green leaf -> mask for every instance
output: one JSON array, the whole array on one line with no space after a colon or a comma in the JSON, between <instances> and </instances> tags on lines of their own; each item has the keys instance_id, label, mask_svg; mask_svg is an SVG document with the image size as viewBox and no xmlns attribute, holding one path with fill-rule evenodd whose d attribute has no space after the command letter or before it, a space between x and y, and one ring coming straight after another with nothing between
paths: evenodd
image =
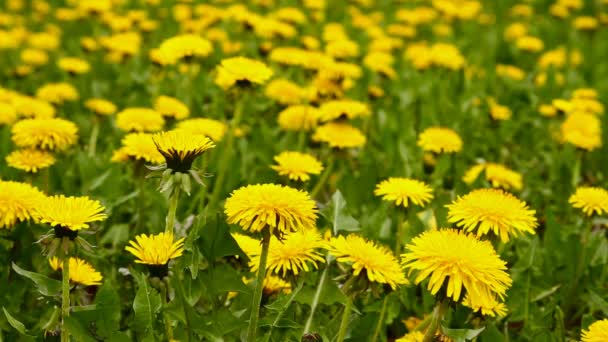
<instances>
[{"instance_id":1,"label":"green leaf","mask_svg":"<svg viewBox=\"0 0 608 342\"><path fill-rule=\"evenodd\" d=\"M115 248L118 246L123 246L127 241L129 237L129 228L127 224L118 224L111 226L108 230L103 236L100 241L101 245L111 244Z\"/></svg>"},{"instance_id":2,"label":"green leaf","mask_svg":"<svg viewBox=\"0 0 608 342\"><path fill-rule=\"evenodd\" d=\"M342 194L338 189L332 196L330 201L322 211L321 214L331 222L334 235L337 235L339 231L359 231L359 222L348 213L347 207L347 203Z\"/></svg>"},{"instance_id":3,"label":"green leaf","mask_svg":"<svg viewBox=\"0 0 608 342\"><path fill-rule=\"evenodd\" d=\"M218 215L209 220L203 227L199 227L200 236L199 245L200 250L209 262L213 262L218 258L226 256L244 255L237 243L231 235L228 226L222 218ZM202 224L203 220L199 220L197 224Z\"/></svg>"},{"instance_id":4,"label":"green leaf","mask_svg":"<svg viewBox=\"0 0 608 342\"><path fill-rule=\"evenodd\" d=\"M25 326L25 325L15 318L3 307L3 310L7 320L10 325L21 334L23 335L32 336L27 334L27 330Z\"/></svg>"},{"instance_id":5,"label":"green leaf","mask_svg":"<svg viewBox=\"0 0 608 342\"><path fill-rule=\"evenodd\" d=\"M97 340L87 331L83 325L76 316L72 316L65 317L65 321L64 323L69 331L70 334L73 339L80 342L96 342Z\"/></svg>"},{"instance_id":6,"label":"green leaf","mask_svg":"<svg viewBox=\"0 0 608 342\"><path fill-rule=\"evenodd\" d=\"M607 301L595 292L593 290L589 289L589 300L592 305L593 306L598 308L602 311L604 315L608 316L608 301Z\"/></svg>"},{"instance_id":7,"label":"green leaf","mask_svg":"<svg viewBox=\"0 0 608 342\"><path fill-rule=\"evenodd\" d=\"M449 329L442 325L441 328L442 333L457 342L464 342L468 340L471 340L478 336L486 327L484 327L477 329Z\"/></svg>"},{"instance_id":8,"label":"green leaf","mask_svg":"<svg viewBox=\"0 0 608 342\"><path fill-rule=\"evenodd\" d=\"M227 265L223 264L219 266L208 270L199 274L203 284L207 287L207 293L210 297L214 297L218 295L233 291L235 292L250 293L250 289L243 283L241 274L234 269Z\"/></svg>"},{"instance_id":9,"label":"green leaf","mask_svg":"<svg viewBox=\"0 0 608 342\"><path fill-rule=\"evenodd\" d=\"M134 322L136 330L137 330L145 336L153 331L154 323L156 319L156 315L160 312L161 306L161 299L159 294L155 289L151 288L147 280L144 280L139 283L139 288L137 292L133 303L134 317Z\"/></svg>"},{"instance_id":10,"label":"green leaf","mask_svg":"<svg viewBox=\"0 0 608 342\"><path fill-rule=\"evenodd\" d=\"M111 286L108 281L101 286L96 295L95 302L98 313L98 317L96 323L97 330L100 336L105 337L110 337L110 334L119 330L119 326L121 311L120 298L117 291Z\"/></svg>"},{"instance_id":11,"label":"green leaf","mask_svg":"<svg viewBox=\"0 0 608 342\"><path fill-rule=\"evenodd\" d=\"M58 294L61 290L61 282L47 277L41 274L24 270L19 267L14 263L12 263L12 267L14 271L20 275L25 277L29 279L35 283L39 292L45 296L54 296Z\"/></svg>"}]
</instances>

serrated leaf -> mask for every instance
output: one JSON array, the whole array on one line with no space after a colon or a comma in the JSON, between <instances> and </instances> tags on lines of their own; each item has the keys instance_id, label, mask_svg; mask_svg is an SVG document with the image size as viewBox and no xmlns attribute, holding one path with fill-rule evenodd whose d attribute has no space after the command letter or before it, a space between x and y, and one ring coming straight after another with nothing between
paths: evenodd
<instances>
[{"instance_id":1,"label":"serrated leaf","mask_svg":"<svg viewBox=\"0 0 608 342\"><path fill-rule=\"evenodd\" d=\"M3 310L7 320L10 325L21 334L23 335L32 336L27 334L27 330L25 326L25 325L15 318L3 307Z\"/></svg>"},{"instance_id":2,"label":"serrated leaf","mask_svg":"<svg viewBox=\"0 0 608 342\"><path fill-rule=\"evenodd\" d=\"M204 226L197 228L200 235L199 244L199 248L205 257L209 262L213 262L218 258L226 256L244 255L237 243L230 233L228 225L225 222L218 214L207 222ZM199 220L198 225L202 224L203 220Z\"/></svg>"},{"instance_id":3,"label":"serrated leaf","mask_svg":"<svg viewBox=\"0 0 608 342\"><path fill-rule=\"evenodd\" d=\"M113 332L118 331L121 313L120 298L116 290L108 283L104 283L97 292L95 299L95 304L99 315L96 321L97 330L102 337L109 337L109 334Z\"/></svg>"},{"instance_id":4,"label":"serrated leaf","mask_svg":"<svg viewBox=\"0 0 608 342\"><path fill-rule=\"evenodd\" d=\"M160 312L162 305L160 295L157 291L150 286L147 280L143 279L139 284L139 288L137 292L133 303L134 317L134 322L136 330L145 335L153 331L154 323L156 319L156 315Z\"/></svg>"},{"instance_id":5,"label":"serrated leaf","mask_svg":"<svg viewBox=\"0 0 608 342\"><path fill-rule=\"evenodd\" d=\"M359 231L359 222L348 213L347 208L347 203L342 194L338 189L332 196L330 201L321 213L325 217L331 222L334 235L337 235L339 231Z\"/></svg>"},{"instance_id":6,"label":"serrated leaf","mask_svg":"<svg viewBox=\"0 0 608 342\"><path fill-rule=\"evenodd\" d=\"M61 282L57 280L52 279L40 274L33 272L27 271L21 268L14 263L12 263L12 267L14 271L20 275L29 279L34 282L37 287L37 289L42 295L49 296L54 296L61 291Z\"/></svg>"}]
</instances>

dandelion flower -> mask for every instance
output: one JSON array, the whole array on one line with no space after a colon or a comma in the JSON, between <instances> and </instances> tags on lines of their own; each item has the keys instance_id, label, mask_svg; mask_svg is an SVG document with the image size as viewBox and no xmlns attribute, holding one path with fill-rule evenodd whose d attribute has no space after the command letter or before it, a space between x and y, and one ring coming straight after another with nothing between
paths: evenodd
<instances>
[{"instance_id":1,"label":"dandelion flower","mask_svg":"<svg viewBox=\"0 0 608 342\"><path fill-rule=\"evenodd\" d=\"M486 235L491 232L500 237L502 241L508 241L510 236L516 236L522 233L528 233L535 234L534 229L538 225L534 210L530 210L526 204L511 194L499 189L478 189L471 192L464 196L460 197L451 204L447 205L448 210L448 222L455 223L469 233L476 230L477 237Z\"/></svg>"},{"instance_id":2,"label":"dandelion flower","mask_svg":"<svg viewBox=\"0 0 608 342\"><path fill-rule=\"evenodd\" d=\"M113 103L107 100L98 98L93 98L85 101L85 107L97 114L106 116L114 114L116 112L117 108Z\"/></svg>"},{"instance_id":3,"label":"dandelion flower","mask_svg":"<svg viewBox=\"0 0 608 342\"><path fill-rule=\"evenodd\" d=\"M136 107L132 107L123 110L118 113L116 117L116 124L121 130L129 132L133 131L140 132L146 131L147 132L152 132L161 130L165 123L162 114L153 109Z\"/></svg>"},{"instance_id":4,"label":"dandelion flower","mask_svg":"<svg viewBox=\"0 0 608 342\"><path fill-rule=\"evenodd\" d=\"M397 206L402 205L407 208L410 202L413 204L423 207L433 199L433 190L428 185L421 181L407 178L392 177L378 184L374 193L377 196L382 196L385 201L393 201Z\"/></svg>"},{"instance_id":5,"label":"dandelion flower","mask_svg":"<svg viewBox=\"0 0 608 342\"><path fill-rule=\"evenodd\" d=\"M19 96L14 100L13 104L18 114L25 117L32 118L49 119L55 117L56 111L52 104L47 101L27 96Z\"/></svg>"},{"instance_id":6,"label":"dandelion flower","mask_svg":"<svg viewBox=\"0 0 608 342\"><path fill-rule=\"evenodd\" d=\"M78 92L75 87L68 83L51 83L41 86L36 92L36 97L43 100L56 104L62 104L67 101L72 101L77 100L79 96Z\"/></svg>"},{"instance_id":7,"label":"dandelion flower","mask_svg":"<svg viewBox=\"0 0 608 342\"><path fill-rule=\"evenodd\" d=\"M177 124L176 129L183 131L187 131L191 133L196 135L198 134L206 136L213 140L213 141L218 142L222 139L226 132L228 128L226 124L220 121L212 119L204 118L194 118L181 121Z\"/></svg>"},{"instance_id":8,"label":"dandelion flower","mask_svg":"<svg viewBox=\"0 0 608 342\"><path fill-rule=\"evenodd\" d=\"M85 261L79 258L71 257L69 259L69 278L71 282L82 285L87 286L100 285L103 278L101 274L91 265ZM61 261L57 257L53 257L49 259L49 263L52 269L56 271L61 270L63 266Z\"/></svg>"},{"instance_id":9,"label":"dandelion flower","mask_svg":"<svg viewBox=\"0 0 608 342\"><path fill-rule=\"evenodd\" d=\"M213 47L210 41L198 35L192 34L183 34L169 38L163 41L160 46L158 51L164 64L174 64L183 59L197 57L206 57L212 52Z\"/></svg>"},{"instance_id":10,"label":"dandelion flower","mask_svg":"<svg viewBox=\"0 0 608 342\"><path fill-rule=\"evenodd\" d=\"M180 131L174 130L172 131L158 133L153 136L153 140L159 152L164 156L168 168L176 172L186 173L191 169L193 161L207 150L215 147L214 143L205 136L192 134L187 131Z\"/></svg>"},{"instance_id":11,"label":"dandelion flower","mask_svg":"<svg viewBox=\"0 0 608 342\"><path fill-rule=\"evenodd\" d=\"M18 222L22 222L35 217L35 209L41 199L45 195L37 189L29 184L11 181L0 181L0 229L5 228L10 228Z\"/></svg>"},{"instance_id":12,"label":"dandelion flower","mask_svg":"<svg viewBox=\"0 0 608 342\"><path fill-rule=\"evenodd\" d=\"M287 152L283 152L273 158L278 164L270 167L282 176L288 176L290 180L303 181L308 181L311 174L319 175L323 169L322 164L313 156L305 153L288 151Z\"/></svg>"},{"instance_id":13,"label":"dandelion flower","mask_svg":"<svg viewBox=\"0 0 608 342\"><path fill-rule=\"evenodd\" d=\"M590 325L587 329L582 332L581 339L582 342L603 342L608 341L608 319L604 319L600 321L597 321Z\"/></svg>"},{"instance_id":14,"label":"dandelion flower","mask_svg":"<svg viewBox=\"0 0 608 342\"><path fill-rule=\"evenodd\" d=\"M513 281L507 272L506 262L500 259L490 243L486 241L481 241L469 234L453 229L439 229L425 232L415 238L406 246L407 252L402 255L402 261L405 269L409 269L409 272L417 272L415 283L418 284L429 277L428 290L434 295L443 287L447 277L446 295L458 302L464 294L467 294L473 307L486 304L497 296L502 299Z\"/></svg>"},{"instance_id":15,"label":"dandelion flower","mask_svg":"<svg viewBox=\"0 0 608 342\"><path fill-rule=\"evenodd\" d=\"M255 256L259 256L261 252L262 247L260 241L249 236L244 234L236 233L231 233L231 235L237 243L241 249L250 259Z\"/></svg>"},{"instance_id":16,"label":"dandelion flower","mask_svg":"<svg viewBox=\"0 0 608 342\"><path fill-rule=\"evenodd\" d=\"M63 70L71 74L83 74L89 72L90 68L90 64L85 60L79 58L71 57L65 57L59 59L57 63L58 67Z\"/></svg>"},{"instance_id":17,"label":"dandelion flower","mask_svg":"<svg viewBox=\"0 0 608 342\"><path fill-rule=\"evenodd\" d=\"M256 184L242 187L234 191L226 201L225 207L228 223L240 225L245 231L258 232L266 228L272 233L280 237L287 232L314 227L317 214L315 203L309 196L307 192L275 184Z\"/></svg>"},{"instance_id":18,"label":"dandelion flower","mask_svg":"<svg viewBox=\"0 0 608 342\"><path fill-rule=\"evenodd\" d=\"M396 339L395 342L423 342L424 338L424 334L422 332L418 331L413 331L408 333L400 338Z\"/></svg>"},{"instance_id":19,"label":"dandelion flower","mask_svg":"<svg viewBox=\"0 0 608 342\"><path fill-rule=\"evenodd\" d=\"M64 150L76 143L78 138L78 127L72 122L64 119L54 118L49 119L24 119L14 124L11 130L12 134L12 141L19 147L25 147L38 148L46 150Z\"/></svg>"},{"instance_id":20,"label":"dandelion flower","mask_svg":"<svg viewBox=\"0 0 608 342\"><path fill-rule=\"evenodd\" d=\"M601 124L600 120L596 115L582 112L575 112L568 116L561 126L561 133L564 141L570 143L579 148L589 151L599 148L602 144L601 134Z\"/></svg>"},{"instance_id":21,"label":"dandelion flower","mask_svg":"<svg viewBox=\"0 0 608 342\"><path fill-rule=\"evenodd\" d=\"M478 178L481 173L485 171L485 178L490 182L493 187L499 187L507 190L511 189L517 190L521 190L523 186L522 183L523 178L521 174L510 169L500 164L490 163L481 163L483 164L476 165L470 168L463 177L464 182L470 185Z\"/></svg>"},{"instance_id":22,"label":"dandelion flower","mask_svg":"<svg viewBox=\"0 0 608 342\"><path fill-rule=\"evenodd\" d=\"M338 236L331 239L328 244L327 248L330 253L335 256L338 262L350 264L352 268L354 277L364 273L369 281L384 284L388 284L392 289L396 289L400 285L407 284L408 282L397 260L392 253L386 248L355 234L351 234L345 237L343 236Z\"/></svg>"},{"instance_id":23,"label":"dandelion flower","mask_svg":"<svg viewBox=\"0 0 608 342\"><path fill-rule=\"evenodd\" d=\"M56 160L50 152L33 149L24 149L11 152L5 159L8 165L14 168L28 172L35 173L42 169L49 167L54 164Z\"/></svg>"},{"instance_id":24,"label":"dandelion flower","mask_svg":"<svg viewBox=\"0 0 608 342\"><path fill-rule=\"evenodd\" d=\"M74 232L88 228L91 222L106 220L107 216L104 212L104 208L99 201L93 200L86 196L80 197L58 195L54 196L45 197L36 205L36 218L42 223L46 223L53 227Z\"/></svg>"},{"instance_id":25,"label":"dandelion flower","mask_svg":"<svg viewBox=\"0 0 608 342\"><path fill-rule=\"evenodd\" d=\"M119 150L115 151L114 155L112 158L113 161L126 161L118 157L123 155L127 161L129 159L140 160L155 164L161 164L165 160L163 156L158 150L152 138L154 135L147 133L129 133L122 140L122 146Z\"/></svg>"},{"instance_id":26,"label":"dandelion flower","mask_svg":"<svg viewBox=\"0 0 608 342\"><path fill-rule=\"evenodd\" d=\"M149 235L143 234L136 236L134 240L129 241L129 245L124 249L137 257L136 263L151 265L166 265L172 259L174 259L182 255L184 250L183 244L184 242L184 238L180 238L176 242L172 233L168 232L162 232L156 235Z\"/></svg>"},{"instance_id":27,"label":"dandelion flower","mask_svg":"<svg viewBox=\"0 0 608 342\"><path fill-rule=\"evenodd\" d=\"M170 117L174 118L178 120L184 119L190 115L190 111L188 107L184 103L177 99L172 97L162 95L157 97L154 104L154 109L166 117Z\"/></svg>"},{"instance_id":28,"label":"dandelion flower","mask_svg":"<svg viewBox=\"0 0 608 342\"><path fill-rule=\"evenodd\" d=\"M575 208L580 208L586 216L591 216L594 214L601 215L605 212L608 212L608 191L602 188L594 187L583 187L585 186L577 188L574 194L570 196L569 203Z\"/></svg>"},{"instance_id":29,"label":"dandelion flower","mask_svg":"<svg viewBox=\"0 0 608 342\"><path fill-rule=\"evenodd\" d=\"M421 132L418 138L417 145L421 147L425 152L444 153L453 153L461 151L463 143L459 135L451 129L442 127L430 127Z\"/></svg>"},{"instance_id":30,"label":"dandelion flower","mask_svg":"<svg viewBox=\"0 0 608 342\"><path fill-rule=\"evenodd\" d=\"M11 124L17 120L17 113L16 109L13 105L8 103L0 102L0 125L6 124L10 125Z\"/></svg>"},{"instance_id":31,"label":"dandelion flower","mask_svg":"<svg viewBox=\"0 0 608 342\"><path fill-rule=\"evenodd\" d=\"M291 284L277 276L271 274L267 274L264 279L263 286L263 292L265 296L270 296L276 293L282 292L287 294L291 292Z\"/></svg>"},{"instance_id":32,"label":"dandelion flower","mask_svg":"<svg viewBox=\"0 0 608 342\"><path fill-rule=\"evenodd\" d=\"M344 148L353 148L362 147L366 142L366 138L360 130L348 124L344 123L331 122L321 126L317 127L312 138L315 141L328 143L332 147L341 149Z\"/></svg>"},{"instance_id":33,"label":"dandelion flower","mask_svg":"<svg viewBox=\"0 0 608 342\"><path fill-rule=\"evenodd\" d=\"M264 84L273 74L272 70L262 62L242 57L234 57L222 60L217 69L217 75L214 82L225 90L236 84L245 85L254 84Z\"/></svg>"},{"instance_id":34,"label":"dandelion flower","mask_svg":"<svg viewBox=\"0 0 608 342\"><path fill-rule=\"evenodd\" d=\"M361 117L369 116L371 112L367 104L358 101L345 99L343 100L334 100L323 103L319 108L320 114L320 121L323 122L331 121L343 117L350 119Z\"/></svg>"},{"instance_id":35,"label":"dandelion flower","mask_svg":"<svg viewBox=\"0 0 608 342\"><path fill-rule=\"evenodd\" d=\"M472 309L473 311L478 312L485 316L498 317L502 317L506 316L507 312L507 308L505 304L496 300L495 298L491 298L487 301L482 303L477 303L473 305L467 293L462 302L463 305Z\"/></svg>"},{"instance_id":36,"label":"dandelion flower","mask_svg":"<svg viewBox=\"0 0 608 342\"><path fill-rule=\"evenodd\" d=\"M309 131L316 127L320 116L319 110L315 107L304 105L294 105L286 108L279 113L278 120L278 124L283 130L296 131Z\"/></svg>"}]
</instances>

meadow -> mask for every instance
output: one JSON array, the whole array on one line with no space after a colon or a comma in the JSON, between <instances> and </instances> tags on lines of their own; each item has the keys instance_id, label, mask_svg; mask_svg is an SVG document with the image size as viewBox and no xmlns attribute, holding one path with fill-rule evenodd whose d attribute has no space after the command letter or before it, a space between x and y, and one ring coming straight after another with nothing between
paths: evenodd
<instances>
[{"instance_id":1,"label":"meadow","mask_svg":"<svg viewBox=\"0 0 608 342\"><path fill-rule=\"evenodd\" d=\"M494 341L608 342L608 158L604 114L608 91L608 1L604 0L191 0L4 0L0 12L0 260L0 341L371 341L375 342Z\"/></svg>"}]
</instances>

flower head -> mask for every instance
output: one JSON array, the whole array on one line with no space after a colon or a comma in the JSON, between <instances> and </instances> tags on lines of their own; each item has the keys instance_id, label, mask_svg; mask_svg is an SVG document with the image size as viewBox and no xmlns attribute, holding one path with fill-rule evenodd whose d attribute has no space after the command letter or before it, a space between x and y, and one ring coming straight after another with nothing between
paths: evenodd
<instances>
[{"instance_id":1,"label":"flower head","mask_svg":"<svg viewBox=\"0 0 608 342\"><path fill-rule=\"evenodd\" d=\"M246 85L254 83L257 84L263 84L273 75L273 71L262 62L242 57L234 57L222 60L217 69L217 75L214 82L225 90L236 84L242 84Z\"/></svg>"},{"instance_id":2,"label":"flower head","mask_svg":"<svg viewBox=\"0 0 608 342\"><path fill-rule=\"evenodd\" d=\"M478 178L481 173L485 171L485 178L490 182L493 187L499 187L509 190L507 189L522 190L522 176L521 174L506 167L500 164L490 163L481 163L483 164L476 165L470 168L463 177L464 182L470 185Z\"/></svg>"},{"instance_id":3,"label":"flower head","mask_svg":"<svg viewBox=\"0 0 608 342\"><path fill-rule=\"evenodd\" d=\"M461 151L463 143L459 135L454 131L452 129L440 127L431 127L426 129L419 135L417 145L421 147L425 152L444 153L453 153Z\"/></svg>"},{"instance_id":4,"label":"flower head","mask_svg":"<svg viewBox=\"0 0 608 342\"><path fill-rule=\"evenodd\" d=\"M366 138L360 130L346 123L331 122L321 126L317 127L312 138L315 141L328 143L332 147L341 149L344 148L353 148L362 147L366 142Z\"/></svg>"},{"instance_id":5,"label":"flower head","mask_svg":"<svg viewBox=\"0 0 608 342\"><path fill-rule=\"evenodd\" d=\"M310 198L308 193L285 186L273 184L259 184L245 186L234 191L226 201L224 210L227 216L228 223L237 224L247 231L258 232L267 229L272 233L280 237L287 232L314 227L317 214L315 202Z\"/></svg>"},{"instance_id":6,"label":"flower head","mask_svg":"<svg viewBox=\"0 0 608 342\"><path fill-rule=\"evenodd\" d=\"M529 209L525 202L521 201L511 194L499 189L478 189L471 192L464 196L460 197L451 204L447 205L448 211L448 222L455 223L466 231L471 232L475 230L478 237L488 234L490 231L501 238L502 241L508 241L510 236L516 236L525 232L534 234L534 228L538 225L537 220L534 215L535 211Z\"/></svg>"},{"instance_id":7,"label":"flower head","mask_svg":"<svg viewBox=\"0 0 608 342\"><path fill-rule=\"evenodd\" d=\"M601 215L605 212L608 212L608 191L602 188L594 187L587 187L583 186L577 188L574 194L570 196L569 203L575 208L581 208L584 213L588 216L592 216L594 214Z\"/></svg>"},{"instance_id":8,"label":"flower head","mask_svg":"<svg viewBox=\"0 0 608 342\"><path fill-rule=\"evenodd\" d=\"M561 126L561 132L563 140L579 148L589 151L599 148L602 144L601 131L601 123L599 118L593 114L582 112L575 112L568 116Z\"/></svg>"},{"instance_id":9,"label":"flower head","mask_svg":"<svg viewBox=\"0 0 608 342\"><path fill-rule=\"evenodd\" d=\"M58 60L57 64L59 68L69 73L74 74L83 74L89 72L90 68L90 64L85 60L79 58L71 57L63 57Z\"/></svg>"},{"instance_id":10,"label":"flower head","mask_svg":"<svg viewBox=\"0 0 608 342\"><path fill-rule=\"evenodd\" d=\"M608 341L608 319L602 319L604 320L597 321L590 325L587 329L582 332L581 339L582 342L603 342Z\"/></svg>"},{"instance_id":11,"label":"flower head","mask_svg":"<svg viewBox=\"0 0 608 342\"><path fill-rule=\"evenodd\" d=\"M407 178L392 177L378 184L374 193L377 196L382 196L385 201L393 201L397 206L402 205L407 208L410 202L414 204L422 207L428 203L433 199L433 190L428 185L421 181Z\"/></svg>"},{"instance_id":12,"label":"flower head","mask_svg":"<svg viewBox=\"0 0 608 342\"><path fill-rule=\"evenodd\" d=\"M497 317L502 317L506 316L507 312L507 308L505 304L496 300L495 298L490 298L487 302L477 303L473 304L470 298L467 294L462 302L463 305L472 309L473 311L478 312L485 316Z\"/></svg>"},{"instance_id":13,"label":"flower head","mask_svg":"<svg viewBox=\"0 0 608 342\"><path fill-rule=\"evenodd\" d=\"M163 128L165 121L162 114L153 109L136 107L132 107L123 110L116 114L116 124L121 130L129 132L133 131L140 132L144 131L149 132L159 131Z\"/></svg>"},{"instance_id":14,"label":"flower head","mask_svg":"<svg viewBox=\"0 0 608 342\"><path fill-rule=\"evenodd\" d=\"M228 128L226 124L220 121L212 119L206 118L194 118L181 121L177 124L176 129L183 131L188 131L193 134L198 135L203 135L208 137L214 141L218 142L222 139L226 132Z\"/></svg>"},{"instance_id":15,"label":"flower head","mask_svg":"<svg viewBox=\"0 0 608 342\"><path fill-rule=\"evenodd\" d=\"M319 109L321 113L320 117L320 121L325 122L334 120L343 117L345 117L349 119L353 119L359 117L369 116L371 112L367 104L358 101L352 100L332 100L322 104Z\"/></svg>"},{"instance_id":16,"label":"flower head","mask_svg":"<svg viewBox=\"0 0 608 342\"><path fill-rule=\"evenodd\" d=\"M291 284L277 276L271 274L267 274L264 279L263 287L263 291L264 295L269 296L280 292L287 293L291 293Z\"/></svg>"},{"instance_id":17,"label":"flower head","mask_svg":"<svg viewBox=\"0 0 608 342\"><path fill-rule=\"evenodd\" d=\"M191 169L193 161L207 150L215 147L214 143L206 136L193 134L188 131L172 130L174 131L163 132L155 134L152 138L159 152L164 156L168 168L176 172L186 173Z\"/></svg>"},{"instance_id":18,"label":"flower head","mask_svg":"<svg viewBox=\"0 0 608 342\"><path fill-rule=\"evenodd\" d=\"M137 160L141 160L155 164L160 164L165 160L162 154L158 150L152 138L153 134L143 133L129 133L122 140L122 147L115 151L111 161L126 161L130 159Z\"/></svg>"},{"instance_id":19,"label":"flower head","mask_svg":"<svg viewBox=\"0 0 608 342\"><path fill-rule=\"evenodd\" d=\"M36 217L42 223L46 223L53 227L56 227L72 231L76 231L88 228L91 222L106 220L107 216L104 212L104 208L99 201L93 200L86 196L80 197L67 197L63 195L45 197L40 200L36 207Z\"/></svg>"},{"instance_id":20,"label":"flower head","mask_svg":"<svg viewBox=\"0 0 608 342\"><path fill-rule=\"evenodd\" d=\"M278 164L270 167L282 176L288 176L290 180L304 181L308 181L311 174L319 175L323 169L322 164L313 156L305 153L288 151L287 152L283 152L273 158Z\"/></svg>"},{"instance_id":21,"label":"flower head","mask_svg":"<svg viewBox=\"0 0 608 342\"><path fill-rule=\"evenodd\" d=\"M12 139L15 144L20 147L25 147L38 148L46 150L64 150L76 143L78 138L78 127L72 122L67 120L55 118L49 119L24 119L14 124L11 130L12 134Z\"/></svg>"},{"instance_id":22,"label":"flower head","mask_svg":"<svg viewBox=\"0 0 608 342\"><path fill-rule=\"evenodd\" d=\"M512 282L507 270L506 263L500 259L490 243L486 241L481 241L469 234L453 229L429 230L416 237L406 246L407 252L402 255L403 266L411 272L418 272L414 282L418 284L429 277L428 290L434 295L443 287L447 278L446 295L455 301L459 301L466 292L473 307L491 302L497 296L502 299Z\"/></svg>"},{"instance_id":23,"label":"flower head","mask_svg":"<svg viewBox=\"0 0 608 342\"><path fill-rule=\"evenodd\" d=\"M167 96L162 95L157 97L154 104L154 109L166 117L172 117L178 120L184 119L190 115L190 111L188 107L182 102L175 98Z\"/></svg>"},{"instance_id":24,"label":"flower head","mask_svg":"<svg viewBox=\"0 0 608 342\"><path fill-rule=\"evenodd\" d=\"M26 221L35 216L35 209L44 194L37 189L29 184L11 181L0 181L0 228L10 228L18 222Z\"/></svg>"},{"instance_id":25,"label":"flower head","mask_svg":"<svg viewBox=\"0 0 608 342\"><path fill-rule=\"evenodd\" d=\"M400 285L407 284L408 282L397 260L390 250L384 247L378 246L375 242L367 240L360 236L355 234L351 234L345 237L343 236L338 236L331 239L328 244L327 248L331 254L335 256L338 262L350 264L352 268L354 277L363 273L369 281L384 284L388 284L392 289L396 289Z\"/></svg>"},{"instance_id":26,"label":"flower head","mask_svg":"<svg viewBox=\"0 0 608 342\"><path fill-rule=\"evenodd\" d=\"M192 34L184 34L176 36L167 39L162 42L159 48L159 55L164 65L165 64L175 64L182 59L197 57L206 57L212 52L213 47L210 41L198 35Z\"/></svg>"},{"instance_id":27,"label":"flower head","mask_svg":"<svg viewBox=\"0 0 608 342\"><path fill-rule=\"evenodd\" d=\"M116 113L117 107L113 103L107 100L98 98L88 99L85 103L85 107L99 115L110 115Z\"/></svg>"},{"instance_id":28,"label":"flower head","mask_svg":"<svg viewBox=\"0 0 608 342\"><path fill-rule=\"evenodd\" d=\"M28 172L35 173L54 164L56 160L50 152L33 149L25 149L21 150L17 150L12 152L5 158L8 165L14 168Z\"/></svg>"},{"instance_id":29,"label":"flower head","mask_svg":"<svg viewBox=\"0 0 608 342\"><path fill-rule=\"evenodd\" d=\"M286 108L279 113L278 122L279 126L284 130L295 131L308 131L316 127L320 114L319 110L315 107L304 105L294 105Z\"/></svg>"},{"instance_id":30,"label":"flower head","mask_svg":"<svg viewBox=\"0 0 608 342\"><path fill-rule=\"evenodd\" d=\"M423 342L424 338L424 334L422 332L418 331L414 331L410 332L400 338L396 339L395 342Z\"/></svg>"},{"instance_id":31,"label":"flower head","mask_svg":"<svg viewBox=\"0 0 608 342\"><path fill-rule=\"evenodd\" d=\"M180 238L176 242L172 233L168 232L162 232L156 235L149 235L143 234L136 236L134 240L129 241L129 246L125 247L125 250L131 253L137 258L136 263L151 265L166 265L169 261L182 255L184 250L183 244L184 242L184 238Z\"/></svg>"},{"instance_id":32,"label":"flower head","mask_svg":"<svg viewBox=\"0 0 608 342\"><path fill-rule=\"evenodd\" d=\"M101 274L95 270L93 266L88 263L80 258L70 257L69 260L69 279L74 283L83 285L87 286L100 285L103 278ZM63 268L62 260L60 260L56 257L49 258L49 263L52 269L56 271Z\"/></svg>"},{"instance_id":33,"label":"flower head","mask_svg":"<svg viewBox=\"0 0 608 342\"><path fill-rule=\"evenodd\" d=\"M62 104L66 101L72 101L77 100L79 96L78 92L75 87L68 83L50 83L42 86L36 91L36 97L43 100L56 104Z\"/></svg>"}]
</instances>

